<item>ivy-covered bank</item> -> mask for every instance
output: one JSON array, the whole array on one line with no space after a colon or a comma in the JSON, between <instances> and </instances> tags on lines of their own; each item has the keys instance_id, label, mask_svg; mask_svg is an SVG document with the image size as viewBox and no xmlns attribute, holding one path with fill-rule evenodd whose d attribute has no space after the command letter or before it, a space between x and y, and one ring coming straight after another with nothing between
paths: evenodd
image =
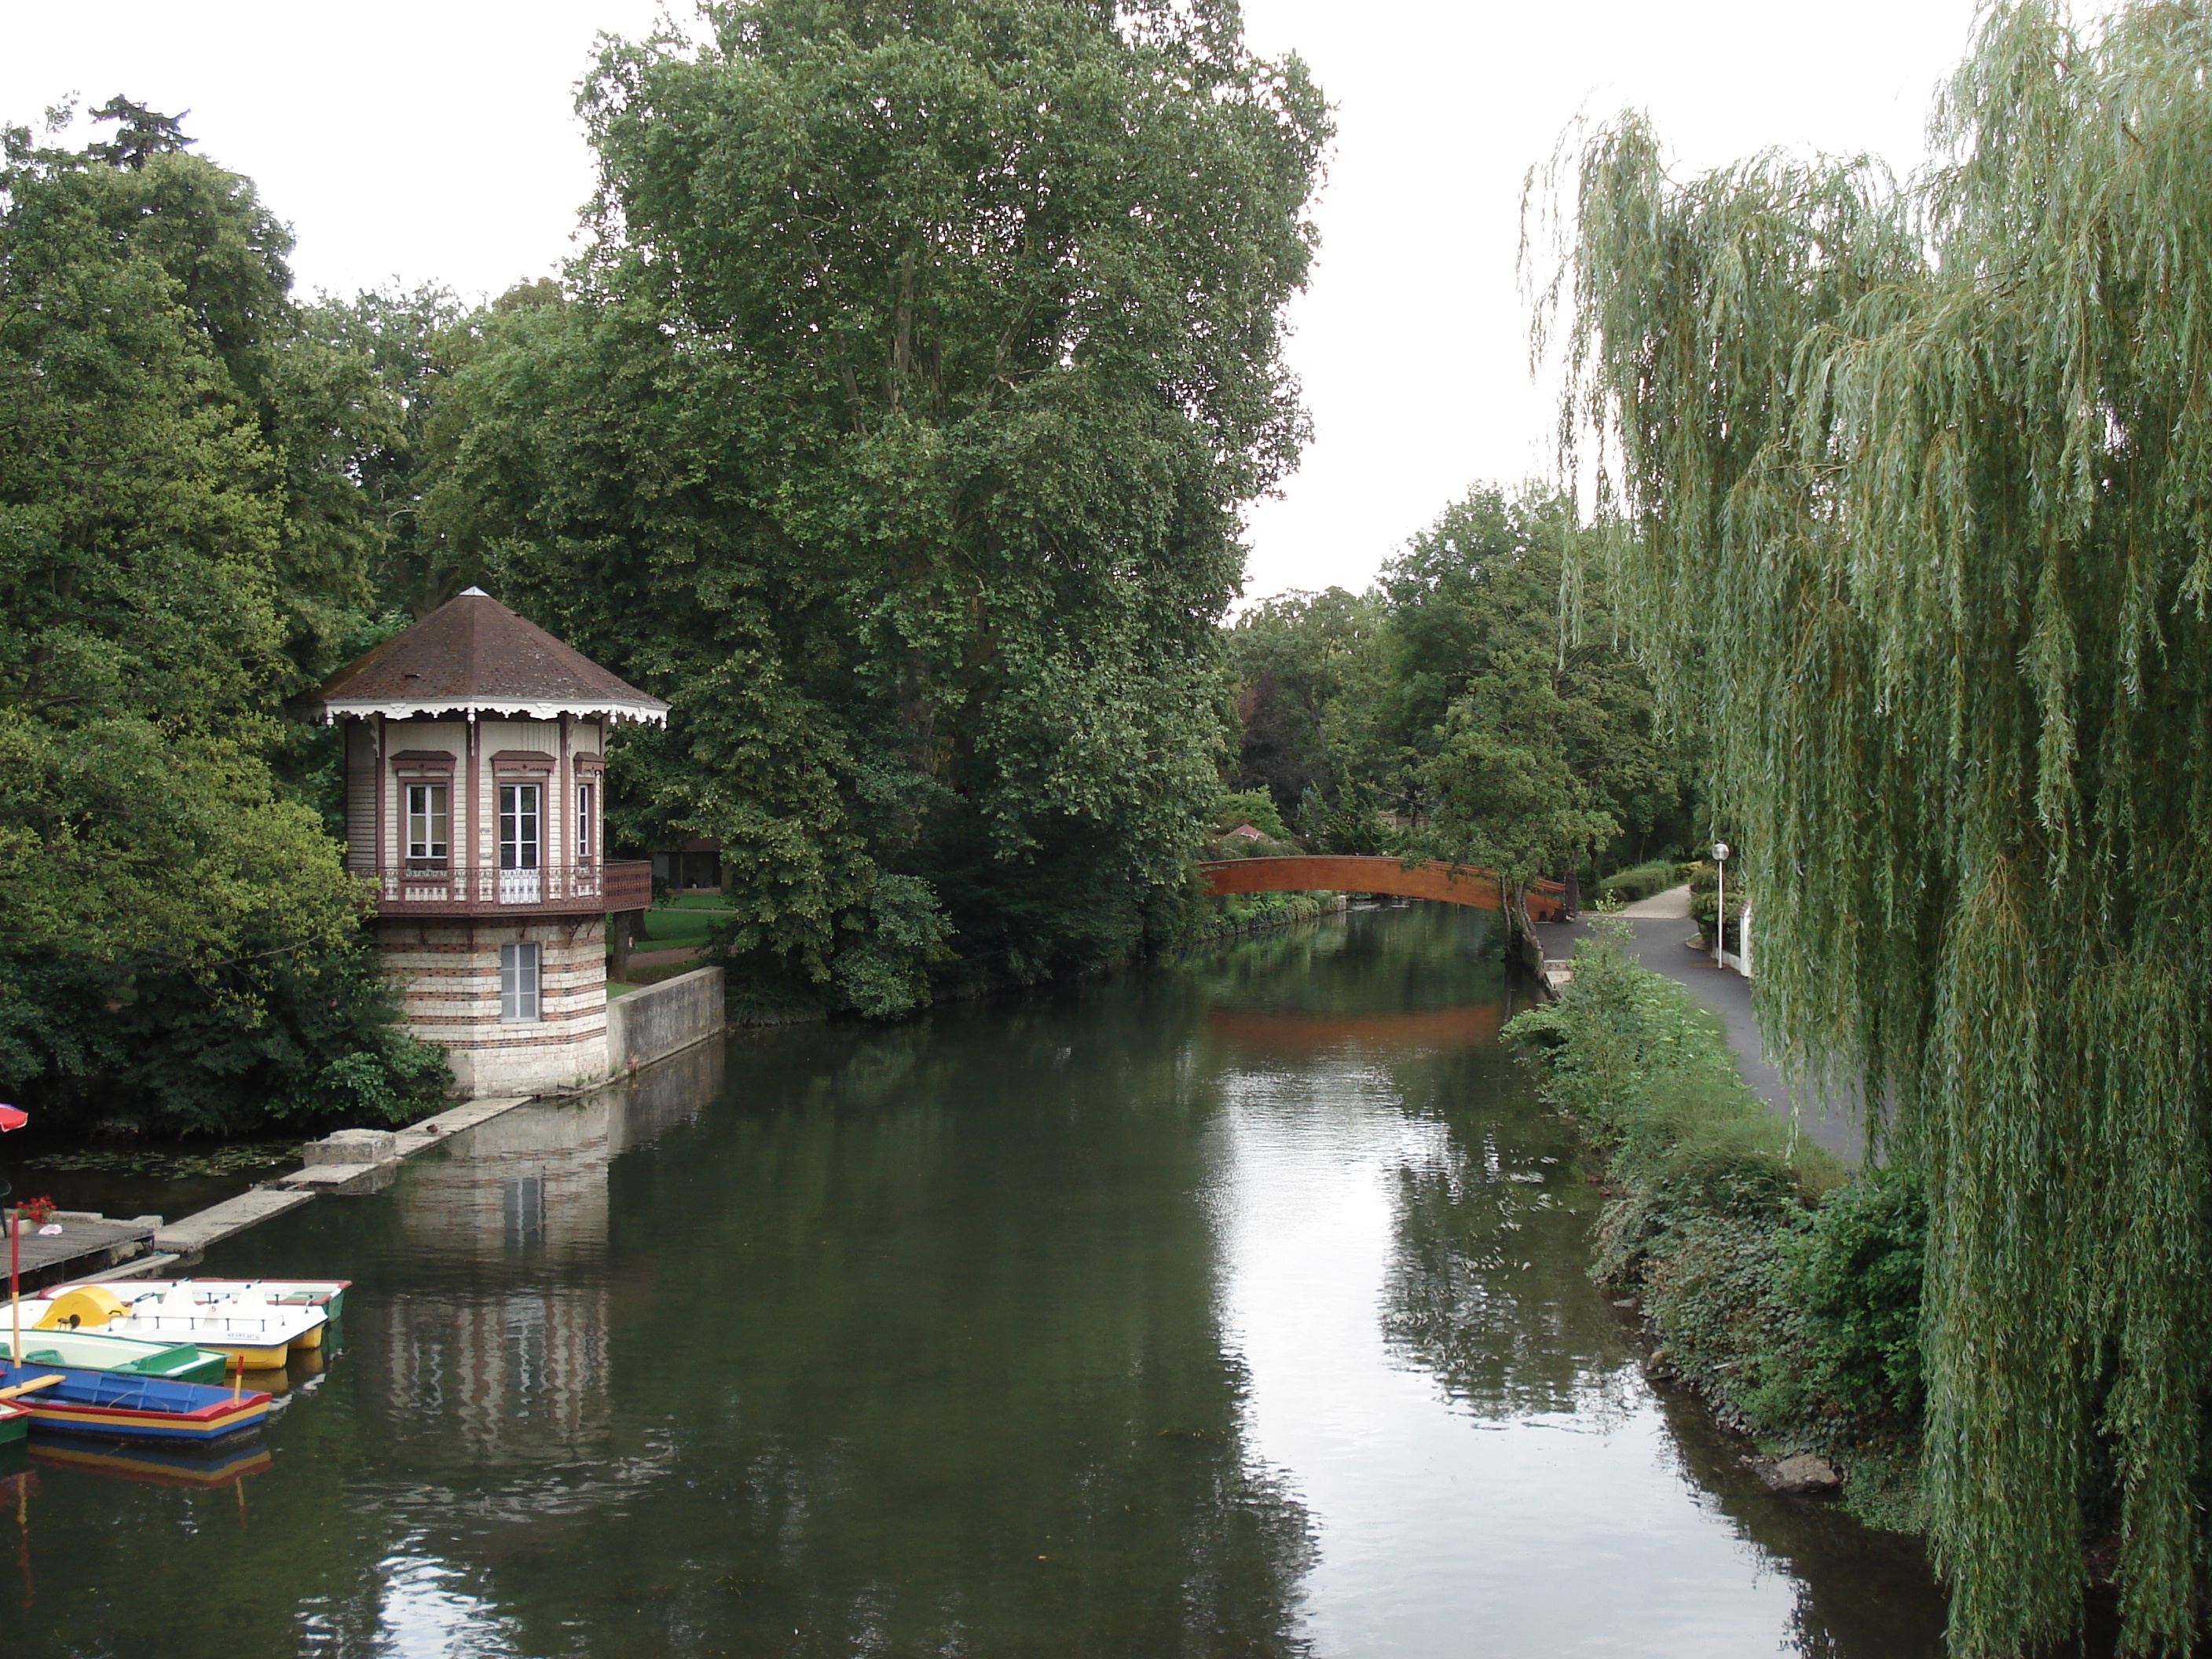
<instances>
[{"instance_id":1,"label":"ivy-covered bank","mask_svg":"<svg viewBox=\"0 0 2212 1659\"><path fill-rule=\"evenodd\" d=\"M1633 964L1613 938L1601 935L1577 949L1573 977L1560 1001L1522 1012L1504 1030L1540 1055L1547 1100L1574 1118L1604 1158L1611 1199L1602 1214L1594 1276L1641 1304L1657 1367L1703 1395L1720 1419L1777 1455L1817 1452L1845 1471L1844 1501L1864 1520L1896 1529L1921 1529L1916 1472L1923 1410L1919 1324L1926 1210L1916 1182L1890 1170L1848 1174L1830 1153L1796 1136L1744 1083L1717 1018L1675 981Z\"/></svg>"}]
</instances>

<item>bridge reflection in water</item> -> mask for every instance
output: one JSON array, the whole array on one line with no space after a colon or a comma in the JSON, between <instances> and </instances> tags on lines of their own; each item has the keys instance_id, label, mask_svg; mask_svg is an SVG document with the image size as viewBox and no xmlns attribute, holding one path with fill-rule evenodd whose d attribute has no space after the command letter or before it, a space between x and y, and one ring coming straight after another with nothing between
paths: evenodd
<instances>
[{"instance_id":1,"label":"bridge reflection in water","mask_svg":"<svg viewBox=\"0 0 2212 1659\"><path fill-rule=\"evenodd\" d=\"M1213 1036L1247 1048L1307 1054L1346 1048L1443 1049L1489 1045L1495 1042L1501 1020L1501 1003L1487 1002L1478 1005L1422 1012L1336 1015L1249 1012L1217 1008L1208 1010L1207 1024Z\"/></svg>"}]
</instances>

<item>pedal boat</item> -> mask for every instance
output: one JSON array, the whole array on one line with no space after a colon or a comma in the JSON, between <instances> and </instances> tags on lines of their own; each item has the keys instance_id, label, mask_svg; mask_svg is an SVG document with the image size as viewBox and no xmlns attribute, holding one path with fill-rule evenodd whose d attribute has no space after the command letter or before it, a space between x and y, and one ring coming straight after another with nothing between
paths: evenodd
<instances>
[{"instance_id":1,"label":"pedal boat","mask_svg":"<svg viewBox=\"0 0 2212 1659\"><path fill-rule=\"evenodd\" d=\"M27 1364L156 1376L183 1382L221 1383L228 1361L225 1354L185 1344L151 1341L95 1331L65 1328L38 1329L34 1324L23 1329L23 1357ZM0 1322L0 1360L12 1360L6 1323Z\"/></svg>"},{"instance_id":2,"label":"pedal boat","mask_svg":"<svg viewBox=\"0 0 2212 1659\"><path fill-rule=\"evenodd\" d=\"M228 1356L229 1369L248 1370L282 1369L291 1347L319 1347L328 1316L321 1306L272 1301L264 1288L256 1285L211 1287L191 1281L176 1281L163 1289L135 1286L127 1303L108 1285L78 1285L38 1306L39 1329L97 1330L100 1334L216 1351Z\"/></svg>"},{"instance_id":3,"label":"pedal boat","mask_svg":"<svg viewBox=\"0 0 2212 1659\"><path fill-rule=\"evenodd\" d=\"M151 1295L166 1296L176 1290L186 1290L210 1300L264 1296L271 1305L284 1308L306 1308L321 1310L326 1316L325 1322L313 1325L289 1345L294 1352L310 1351L321 1346L330 1323L342 1317L345 1293L351 1280L257 1279L251 1280L192 1278L175 1280L132 1280L128 1287L133 1300Z\"/></svg>"},{"instance_id":4,"label":"pedal boat","mask_svg":"<svg viewBox=\"0 0 2212 1659\"><path fill-rule=\"evenodd\" d=\"M265 1294L271 1304L320 1308L332 1322L342 1318L345 1292L350 1288L351 1280L278 1279L246 1279L191 1278L180 1279L137 1279L110 1285L110 1288L129 1291L133 1296L149 1294L163 1295L178 1287L187 1287L200 1293L216 1297L227 1297L257 1291Z\"/></svg>"},{"instance_id":5,"label":"pedal boat","mask_svg":"<svg viewBox=\"0 0 2212 1659\"><path fill-rule=\"evenodd\" d=\"M26 1439L31 1418L30 1411L11 1401L0 1401L0 1446Z\"/></svg>"},{"instance_id":6,"label":"pedal boat","mask_svg":"<svg viewBox=\"0 0 2212 1659\"><path fill-rule=\"evenodd\" d=\"M270 1413L270 1398L266 1393L109 1372L0 1364L0 1397L27 1411L33 1435L53 1433L186 1444L208 1444L262 1426Z\"/></svg>"}]
</instances>

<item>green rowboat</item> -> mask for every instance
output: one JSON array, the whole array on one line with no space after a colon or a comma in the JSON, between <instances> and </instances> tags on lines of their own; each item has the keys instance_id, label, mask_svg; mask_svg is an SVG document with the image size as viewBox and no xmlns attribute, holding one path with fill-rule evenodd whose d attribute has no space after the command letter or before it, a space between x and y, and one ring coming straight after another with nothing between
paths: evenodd
<instances>
[{"instance_id":1,"label":"green rowboat","mask_svg":"<svg viewBox=\"0 0 2212 1659\"><path fill-rule=\"evenodd\" d=\"M113 1372L198 1383L221 1383L225 1375L227 1356L193 1346L82 1331L26 1328L21 1332L25 1364L34 1369L43 1365ZM0 1362L12 1362L5 1306L0 1304Z\"/></svg>"}]
</instances>

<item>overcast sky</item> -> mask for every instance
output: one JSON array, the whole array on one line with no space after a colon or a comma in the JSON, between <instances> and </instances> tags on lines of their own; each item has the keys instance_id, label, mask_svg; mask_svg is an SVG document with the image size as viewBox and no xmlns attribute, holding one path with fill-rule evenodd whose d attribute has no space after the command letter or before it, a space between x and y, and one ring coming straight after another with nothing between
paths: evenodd
<instances>
[{"instance_id":1,"label":"overcast sky","mask_svg":"<svg viewBox=\"0 0 2212 1659\"><path fill-rule=\"evenodd\" d=\"M1248 594L1365 582L1404 541L1477 480L1510 482L1549 471L1551 408L1527 373L1527 315L1515 276L1522 179L1576 115L1646 109L1686 169L1704 168L1769 146L1879 154L1902 169L1918 163L1929 98L1966 49L1974 10L1968 0L1862 0L1847 9L1771 0L1609 0L1545 5L1415 0L1246 0L1248 33L1261 52L1302 53L1338 110L1340 137L1317 215L1323 246L1310 292L1295 304L1292 357L1313 415L1316 439L1280 498L1254 506ZM566 255L592 174L570 100L597 32L642 33L662 8L650 0L401 0L345 8L300 0L112 0L99 5L0 0L0 118L35 125L46 106L74 93L94 106L118 92L166 112L187 107L204 154L249 176L299 237L294 264L303 291L438 281L471 299L553 270Z\"/></svg>"}]
</instances>

